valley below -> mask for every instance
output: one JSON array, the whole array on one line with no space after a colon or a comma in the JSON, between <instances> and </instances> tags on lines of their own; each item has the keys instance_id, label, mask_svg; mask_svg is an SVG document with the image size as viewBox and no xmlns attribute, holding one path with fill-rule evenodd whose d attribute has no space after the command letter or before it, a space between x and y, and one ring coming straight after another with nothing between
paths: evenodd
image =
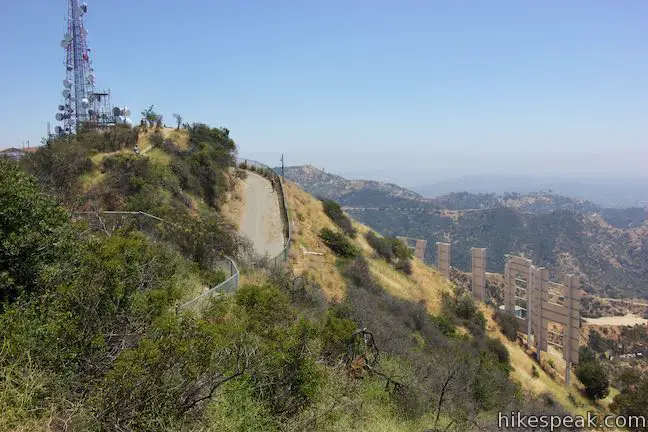
<instances>
[{"instance_id":1,"label":"valley below","mask_svg":"<svg viewBox=\"0 0 648 432\"><path fill-rule=\"evenodd\" d=\"M549 267L552 280L560 281L569 273L580 275L584 292L583 315L592 317L625 315L631 313L643 318L647 313L648 289L645 284L648 273L648 227L643 209L608 209L591 202L560 196L549 192L488 194L457 192L429 199L398 185L367 180L349 180L317 169L311 166L285 168L286 177L314 195L337 200L349 215L385 235L397 235L428 240L424 260L434 266L436 262L436 242L451 242L452 266L462 271L470 272L470 249L475 246L487 248L487 272L503 273L506 254L513 254L532 259L535 265ZM635 303L627 303L634 298Z\"/></svg>"}]
</instances>

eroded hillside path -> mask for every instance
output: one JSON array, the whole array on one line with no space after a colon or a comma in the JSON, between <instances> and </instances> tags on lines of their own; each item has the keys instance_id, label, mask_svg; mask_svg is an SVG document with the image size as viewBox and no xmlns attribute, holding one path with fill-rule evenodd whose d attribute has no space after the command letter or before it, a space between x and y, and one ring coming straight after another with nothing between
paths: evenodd
<instances>
[{"instance_id":1,"label":"eroded hillside path","mask_svg":"<svg viewBox=\"0 0 648 432\"><path fill-rule=\"evenodd\" d=\"M247 171L247 176L244 181L243 196L243 208L239 225L239 232L253 243L255 252L262 256L267 255L271 258L275 258L284 248L284 239L278 193L273 191L270 181L257 173Z\"/></svg>"}]
</instances>

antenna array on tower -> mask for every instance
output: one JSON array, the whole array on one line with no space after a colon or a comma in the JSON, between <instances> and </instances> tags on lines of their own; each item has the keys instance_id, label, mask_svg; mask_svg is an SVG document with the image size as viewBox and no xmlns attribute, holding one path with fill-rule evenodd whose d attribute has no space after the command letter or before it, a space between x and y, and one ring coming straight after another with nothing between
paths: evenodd
<instances>
[{"instance_id":1,"label":"antenna array on tower","mask_svg":"<svg viewBox=\"0 0 648 432\"><path fill-rule=\"evenodd\" d=\"M90 58L90 50L87 43L88 32L84 23L84 17L88 10L87 3L79 4L79 0L68 0L67 23L67 30L60 44L66 50L66 78L63 82L63 88L61 92L64 103L58 106L58 111L54 118L63 124L55 127L55 132L60 135L74 133L79 125L83 124L93 128L99 128L113 126L120 123L131 124L128 108L112 108L110 90L100 91L95 88L95 75Z\"/></svg>"}]
</instances>

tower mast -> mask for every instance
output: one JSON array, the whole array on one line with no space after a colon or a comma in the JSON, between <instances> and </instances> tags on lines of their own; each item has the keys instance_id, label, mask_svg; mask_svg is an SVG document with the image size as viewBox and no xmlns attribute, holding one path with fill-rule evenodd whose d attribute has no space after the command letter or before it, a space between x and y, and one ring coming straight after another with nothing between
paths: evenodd
<instances>
[{"instance_id":1,"label":"tower mast","mask_svg":"<svg viewBox=\"0 0 648 432\"><path fill-rule=\"evenodd\" d=\"M67 0L67 30L61 43L66 52L66 78L63 82L63 104L59 105L55 120L62 122L62 126L56 126L55 131L57 135L75 133L78 127L82 124L95 128L110 126L119 123L130 123L130 119L126 119L130 114L127 108L113 108L110 99L110 94L109 90L99 91L95 90L95 76L90 57L90 51L87 41L88 32L84 23L84 17L89 9L87 3L79 3L79 0Z\"/></svg>"},{"instance_id":2,"label":"tower mast","mask_svg":"<svg viewBox=\"0 0 648 432\"><path fill-rule=\"evenodd\" d=\"M72 35L71 47L68 51L68 64L73 64L74 100L74 110L77 124L87 119L88 93L87 88L92 86L86 65L89 61L87 45L83 32L84 28L82 19L83 13L79 6L78 0L68 0L68 33Z\"/></svg>"}]
</instances>

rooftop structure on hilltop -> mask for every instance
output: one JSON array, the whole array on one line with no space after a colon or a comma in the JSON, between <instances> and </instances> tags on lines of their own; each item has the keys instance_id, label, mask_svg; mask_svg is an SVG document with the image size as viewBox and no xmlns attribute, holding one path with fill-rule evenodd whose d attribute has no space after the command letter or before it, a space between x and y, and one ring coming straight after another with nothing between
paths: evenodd
<instances>
[{"instance_id":1,"label":"rooftop structure on hilltop","mask_svg":"<svg viewBox=\"0 0 648 432\"><path fill-rule=\"evenodd\" d=\"M36 152L38 149L38 147L29 147L17 148L13 147L1 150L0 151L0 158L7 158L15 160L19 160L19 159L27 154Z\"/></svg>"}]
</instances>

